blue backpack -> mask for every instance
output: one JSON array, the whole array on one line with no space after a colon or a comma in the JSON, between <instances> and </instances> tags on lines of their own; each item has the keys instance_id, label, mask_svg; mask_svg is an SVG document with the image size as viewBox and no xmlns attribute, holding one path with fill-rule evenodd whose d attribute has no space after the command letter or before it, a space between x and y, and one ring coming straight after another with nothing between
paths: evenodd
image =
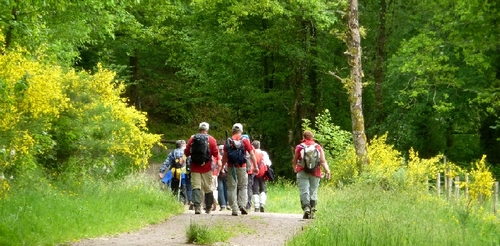
<instances>
[{"instance_id":1,"label":"blue backpack","mask_svg":"<svg viewBox=\"0 0 500 246\"><path fill-rule=\"evenodd\" d=\"M237 165L241 166L247 162L244 146L243 141L244 137L243 137L239 140L235 140L229 137L226 141L227 154L228 158L228 162L233 165Z\"/></svg>"}]
</instances>

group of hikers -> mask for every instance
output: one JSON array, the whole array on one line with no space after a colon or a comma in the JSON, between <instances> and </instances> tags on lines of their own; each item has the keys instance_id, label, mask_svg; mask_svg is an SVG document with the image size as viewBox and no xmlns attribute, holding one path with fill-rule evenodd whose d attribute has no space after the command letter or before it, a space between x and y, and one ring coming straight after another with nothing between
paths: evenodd
<instances>
[{"instance_id":1,"label":"group of hikers","mask_svg":"<svg viewBox=\"0 0 500 246\"><path fill-rule=\"evenodd\" d=\"M253 206L255 212L265 212L265 206L267 198L266 189L266 181L274 179L274 173L271 167L272 163L267 152L260 149L260 142L255 139L252 143L249 137L243 133L243 127L241 123L234 124L232 128L232 135L225 140L224 144L218 145L216 139L208 134L209 126L208 122L201 122L199 126L199 132L191 137L188 141L176 140L176 149L171 151L159 171L159 178L170 187L179 200L190 205L190 210L194 210L195 214L201 214L202 208L207 214L217 209L217 203L220 207L220 211L231 210L232 216L246 215ZM330 171L323 150L320 145L315 142L311 131L304 131L301 143L296 146L292 167L297 177L297 183L299 187L301 206L304 212L304 219L313 219L317 203L317 193L322 172L320 165L326 172L326 178L330 178Z\"/></svg>"}]
</instances>

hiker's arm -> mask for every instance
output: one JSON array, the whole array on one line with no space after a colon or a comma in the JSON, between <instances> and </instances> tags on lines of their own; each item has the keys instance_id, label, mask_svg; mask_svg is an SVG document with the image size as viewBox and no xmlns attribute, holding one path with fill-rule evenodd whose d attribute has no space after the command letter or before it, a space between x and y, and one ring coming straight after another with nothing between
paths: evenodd
<instances>
[{"instance_id":1,"label":"hiker's arm","mask_svg":"<svg viewBox=\"0 0 500 246\"><path fill-rule=\"evenodd\" d=\"M193 139L193 137L191 137L188 141L186 145L186 148L184 149L184 153L186 157L189 157L190 155L190 150Z\"/></svg>"},{"instance_id":2,"label":"hiker's arm","mask_svg":"<svg viewBox=\"0 0 500 246\"><path fill-rule=\"evenodd\" d=\"M252 167L253 173L257 174L259 171L257 162L256 157L254 151L250 151L250 156L252 163Z\"/></svg>"},{"instance_id":3,"label":"hiker's arm","mask_svg":"<svg viewBox=\"0 0 500 246\"><path fill-rule=\"evenodd\" d=\"M218 158L217 162L218 170L218 174L220 174L222 170L223 166L222 165L222 158Z\"/></svg>"},{"instance_id":4,"label":"hiker's arm","mask_svg":"<svg viewBox=\"0 0 500 246\"><path fill-rule=\"evenodd\" d=\"M330 175L331 175L329 167L325 157L324 151L322 148L321 150L320 163L321 165L324 169L326 173L326 178L329 179L330 179Z\"/></svg>"},{"instance_id":5,"label":"hiker's arm","mask_svg":"<svg viewBox=\"0 0 500 246\"><path fill-rule=\"evenodd\" d=\"M215 139L211 135L209 138L209 144L210 152L214 158L218 159L219 155L219 153L217 143Z\"/></svg>"},{"instance_id":6,"label":"hiker's arm","mask_svg":"<svg viewBox=\"0 0 500 246\"><path fill-rule=\"evenodd\" d=\"M171 160L173 157L173 152L174 151L170 152L166 159L160 168L159 173L159 177L161 180L164 176L164 173L169 167L172 160Z\"/></svg>"},{"instance_id":7,"label":"hiker's arm","mask_svg":"<svg viewBox=\"0 0 500 246\"><path fill-rule=\"evenodd\" d=\"M227 154L227 150L225 146L224 148L224 153L222 159L222 169L226 168L225 167L225 165L227 165L228 158Z\"/></svg>"},{"instance_id":8,"label":"hiker's arm","mask_svg":"<svg viewBox=\"0 0 500 246\"><path fill-rule=\"evenodd\" d=\"M296 172L297 169L298 155L297 151L295 150L293 159L292 164L293 171Z\"/></svg>"}]
</instances>

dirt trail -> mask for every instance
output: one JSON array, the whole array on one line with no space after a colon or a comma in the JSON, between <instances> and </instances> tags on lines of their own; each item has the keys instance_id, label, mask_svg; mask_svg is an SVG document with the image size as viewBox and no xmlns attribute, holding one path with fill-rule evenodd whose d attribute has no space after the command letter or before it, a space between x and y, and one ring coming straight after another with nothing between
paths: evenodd
<instances>
[{"instance_id":1,"label":"dirt trail","mask_svg":"<svg viewBox=\"0 0 500 246\"><path fill-rule=\"evenodd\" d=\"M187 243L186 230L192 221L198 224L213 225L224 225L224 228L239 228L240 232L235 236L226 242L220 242L213 245L252 246L282 246L296 234L301 232L306 224L311 220L302 220L302 214L288 214L251 212L247 215L232 216L230 210L220 211L213 211L209 214L204 213L197 215L186 207L185 212L179 215L174 216L158 224L145 227L137 231L120 234L115 236L85 239L70 245L75 246L84 246L97 245L101 246L118 245L146 245L150 246L169 245L175 246L180 245L192 245ZM146 173L155 178L157 174L160 164L151 164Z\"/></svg>"},{"instance_id":2,"label":"dirt trail","mask_svg":"<svg viewBox=\"0 0 500 246\"><path fill-rule=\"evenodd\" d=\"M90 239L85 239L72 245L77 246L104 245L191 245L186 242L186 230L191 221L199 224L212 225L210 224L219 225L223 224L225 228L236 228L241 230L238 236L230 238L228 242L220 242L213 245L256 246L283 245L297 233L299 233L309 221L302 219L302 214L288 214L251 212L247 215L232 216L230 210L222 211L213 211L209 214L194 215L194 211L187 210L182 214L174 216L163 222L156 225L151 225L137 231L118 235L113 237L106 237Z\"/></svg>"}]
</instances>

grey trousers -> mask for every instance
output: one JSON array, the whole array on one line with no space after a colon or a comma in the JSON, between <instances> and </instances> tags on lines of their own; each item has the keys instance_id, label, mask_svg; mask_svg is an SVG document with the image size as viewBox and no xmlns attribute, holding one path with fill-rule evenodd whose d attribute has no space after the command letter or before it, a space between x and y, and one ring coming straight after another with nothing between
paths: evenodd
<instances>
[{"instance_id":1,"label":"grey trousers","mask_svg":"<svg viewBox=\"0 0 500 246\"><path fill-rule=\"evenodd\" d=\"M316 201L318 200L317 193L319 185L320 179L320 178L308 173L304 172L305 171L301 171L296 174L298 187L300 192L300 198L302 209L304 209L307 207L311 208L310 201L312 200Z\"/></svg>"},{"instance_id":2,"label":"grey trousers","mask_svg":"<svg viewBox=\"0 0 500 246\"><path fill-rule=\"evenodd\" d=\"M247 171L245 167L241 168L242 167L230 167L228 171L227 183L228 189L228 204L231 208L233 212L239 211L239 206L244 208L247 204L248 194L248 176ZM232 168L236 169L237 180L235 180L232 174Z\"/></svg>"}]
</instances>

